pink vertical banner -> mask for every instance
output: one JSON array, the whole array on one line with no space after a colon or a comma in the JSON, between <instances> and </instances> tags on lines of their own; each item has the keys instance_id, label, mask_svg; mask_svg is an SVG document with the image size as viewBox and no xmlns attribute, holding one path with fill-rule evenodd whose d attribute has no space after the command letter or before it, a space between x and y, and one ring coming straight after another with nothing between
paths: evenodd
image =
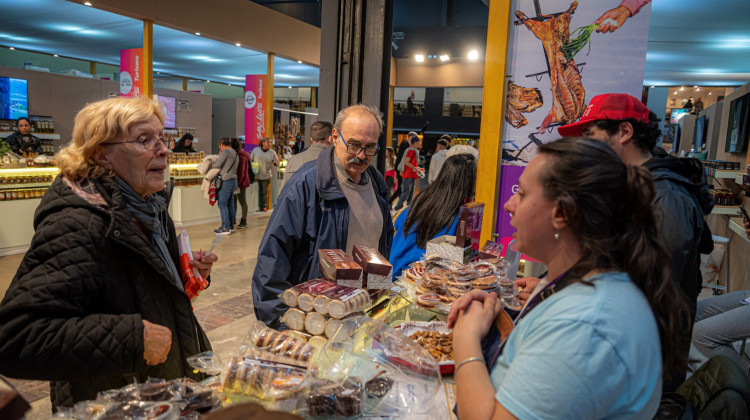
<instances>
[{"instance_id":1,"label":"pink vertical banner","mask_svg":"<svg viewBox=\"0 0 750 420\"><path fill-rule=\"evenodd\" d=\"M132 97L140 97L143 91L142 67L143 53L143 48L136 48L134 49L125 49L120 51L120 92L121 96Z\"/></svg>"},{"instance_id":2,"label":"pink vertical banner","mask_svg":"<svg viewBox=\"0 0 750 420\"><path fill-rule=\"evenodd\" d=\"M266 113L270 112L265 104L266 100L267 78L266 74L258 74L254 75L246 75L246 80L244 104L245 108L245 150L249 152L260 144L260 141L267 136L265 123L266 117Z\"/></svg>"}]
</instances>

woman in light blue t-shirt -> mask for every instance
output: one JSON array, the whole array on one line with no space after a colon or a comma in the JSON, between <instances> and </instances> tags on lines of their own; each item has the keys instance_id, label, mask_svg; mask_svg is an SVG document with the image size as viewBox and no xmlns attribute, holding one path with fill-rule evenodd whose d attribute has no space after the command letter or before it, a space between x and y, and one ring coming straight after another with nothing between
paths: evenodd
<instances>
[{"instance_id":1,"label":"woman in light blue t-shirt","mask_svg":"<svg viewBox=\"0 0 750 420\"><path fill-rule=\"evenodd\" d=\"M443 235L455 235L458 222L457 216L460 206L473 200L477 169L477 162L472 154L458 154L447 159L437 179L426 189L416 196L412 204L399 214L394 223L395 231L389 261L393 267L393 274L395 279L410 264L421 259L425 253L427 241Z\"/></svg>"},{"instance_id":2,"label":"woman in light blue t-shirt","mask_svg":"<svg viewBox=\"0 0 750 420\"><path fill-rule=\"evenodd\" d=\"M652 202L654 193L652 180L646 169L625 164L605 142L576 138L561 140L541 146L539 155L529 163L519 180L517 192L503 207L510 215L518 250L548 265L550 281L534 293L513 324L503 316L496 294L473 291L453 304L448 321L453 327L459 419L653 419L660 401L663 376L677 371L687 361L678 359L680 344L679 331L690 323L687 305L665 271L667 256L660 242ZM482 350L481 340L493 329L494 345Z\"/></svg>"}]
</instances>

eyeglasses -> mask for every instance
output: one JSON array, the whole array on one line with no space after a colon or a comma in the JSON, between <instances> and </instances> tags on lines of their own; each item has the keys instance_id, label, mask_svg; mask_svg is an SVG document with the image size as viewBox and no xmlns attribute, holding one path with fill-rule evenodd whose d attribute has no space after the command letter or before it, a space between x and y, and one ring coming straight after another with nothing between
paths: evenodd
<instances>
[{"instance_id":1,"label":"eyeglasses","mask_svg":"<svg viewBox=\"0 0 750 420\"><path fill-rule=\"evenodd\" d=\"M379 146L371 147L363 147L359 145L351 145L347 144L343 135L340 130L337 130L343 142L347 149L348 153L355 155L359 154L361 150L365 149L364 150L366 156L375 156L378 152L380 150Z\"/></svg>"},{"instance_id":2,"label":"eyeglasses","mask_svg":"<svg viewBox=\"0 0 750 420\"><path fill-rule=\"evenodd\" d=\"M160 144L167 147L167 138L162 134L157 135L159 136L151 137L144 135L139 136L137 140L129 140L125 141L117 142L104 143L104 145L113 145L127 143L139 143L143 146L145 150L150 151L154 151L158 150Z\"/></svg>"}]
</instances>

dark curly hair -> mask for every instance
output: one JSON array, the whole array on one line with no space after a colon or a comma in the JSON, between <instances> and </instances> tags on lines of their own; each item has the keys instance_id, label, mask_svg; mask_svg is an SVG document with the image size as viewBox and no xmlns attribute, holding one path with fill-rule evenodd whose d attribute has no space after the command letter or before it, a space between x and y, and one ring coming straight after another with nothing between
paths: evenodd
<instances>
[{"instance_id":1,"label":"dark curly hair","mask_svg":"<svg viewBox=\"0 0 750 420\"><path fill-rule=\"evenodd\" d=\"M616 134L619 130L621 124L626 122L631 124L633 128L633 138L637 146L643 150L650 151L655 147L658 140L661 135L661 131L659 125L660 120L655 113L649 111L649 123L644 123L631 118L620 120L598 120L594 123L598 128L606 131L610 136Z\"/></svg>"}]
</instances>

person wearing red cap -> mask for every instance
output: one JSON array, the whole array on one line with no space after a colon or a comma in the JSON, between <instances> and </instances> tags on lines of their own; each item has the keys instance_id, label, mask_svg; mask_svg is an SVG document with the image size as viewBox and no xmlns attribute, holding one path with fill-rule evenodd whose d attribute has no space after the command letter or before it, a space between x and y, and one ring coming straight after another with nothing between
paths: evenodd
<instances>
[{"instance_id":1,"label":"person wearing red cap","mask_svg":"<svg viewBox=\"0 0 750 420\"><path fill-rule=\"evenodd\" d=\"M663 149L655 147L660 134L658 117L636 98L626 94L604 94L593 97L579 121L557 128L562 137L586 137L606 142L627 164L642 165L648 169L653 177L655 188L654 205L662 211L661 231L670 259L671 277L682 289L689 302L692 317L695 318L697 299L702 281L699 269L701 253L709 254L713 248L711 232L704 218L713 208L713 200L708 190L702 165L698 160L690 158L676 158L666 153ZM685 331L684 354L689 352L691 331ZM674 391L679 383L664 382L664 391Z\"/></svg>"}]
</instances>

